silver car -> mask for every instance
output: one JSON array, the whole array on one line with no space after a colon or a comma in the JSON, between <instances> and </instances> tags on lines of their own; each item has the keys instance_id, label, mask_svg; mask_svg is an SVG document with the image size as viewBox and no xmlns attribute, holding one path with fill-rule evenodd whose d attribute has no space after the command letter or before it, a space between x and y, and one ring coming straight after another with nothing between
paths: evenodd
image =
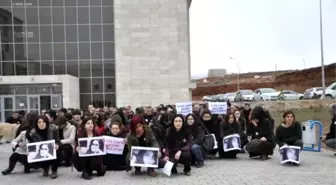
<instances>
[{"instance_id":1,"label":"silver car","mask_svg":"<svg viewBox=\"0 0 336 185\"><path fill-rule=\"evenodd\" d=\"M278 100L278 96L280 92L277 92L275 89L271 88L260 88L256 90L255 89L254 96L254 100L257 101L271 101Z\"/></svg>"},{"instance_id":2,"label":"silver car","mask_svg":"<svg viewBox=\"0 0 336 185\"><path fill-rule=\"evenodd\" d=\"M234 99L235 102L248 101L254 101L254 92L252 90L246 89L245 90L241 90L237 91Z\"/></svg>"}]
</instances>

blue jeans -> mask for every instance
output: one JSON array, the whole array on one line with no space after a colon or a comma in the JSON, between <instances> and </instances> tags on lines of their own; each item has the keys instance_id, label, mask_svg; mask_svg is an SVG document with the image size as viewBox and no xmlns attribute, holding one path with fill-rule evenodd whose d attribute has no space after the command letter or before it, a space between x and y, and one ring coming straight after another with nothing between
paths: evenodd
<instances>
[{"instance_id":1,"label":"blue jeans","mask_svg":"<svg viewBox=\"0 0 336 185\"><path fill-rule=\"evenodd\" d=\"M195 159L197 163L201 163L204 162L204 158L201 146L197 144L193 144L191 148L191 153L192 155Z\"/></svg>"}]
</instances>

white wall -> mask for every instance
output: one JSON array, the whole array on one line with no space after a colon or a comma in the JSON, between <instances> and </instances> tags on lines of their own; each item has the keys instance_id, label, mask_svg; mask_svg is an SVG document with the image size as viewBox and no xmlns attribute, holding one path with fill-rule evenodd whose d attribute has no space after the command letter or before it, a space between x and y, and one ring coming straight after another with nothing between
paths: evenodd
<instances>
[{"instance_id":1,"label":"white wall","mask_svg":"<svg viewBox=\"0 0 336 185\"><path fill-rule=\"evenodd\" d=\"M63 107L70 108L80 108L79 91L79 79L70 75L40 75L36 76L1 76L0 79L0 84L47 84L58 83L62 84L63 100L62 105L63 103Z\"/></svg>"}]
</instances>

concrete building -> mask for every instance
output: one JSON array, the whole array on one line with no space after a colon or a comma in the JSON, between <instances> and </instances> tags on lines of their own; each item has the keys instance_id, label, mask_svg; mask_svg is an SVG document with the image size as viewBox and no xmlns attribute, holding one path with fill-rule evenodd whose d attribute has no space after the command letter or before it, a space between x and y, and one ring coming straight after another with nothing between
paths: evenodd
<instances>
[{"instance_id":1,"label":"concrete building","mask_svg":"<svg viewBox=\"0 0 336 185\"><path fill-rule=\"evenodd\" d=\"M227 74L226 69L209 69L208 72L208 78L215 77L223 77Z\"/></svg>"},{"instance_id":2,"label":"concrete building","mask_svg":"<svg viewBox=\"0 0 336 185\"><path fill-rule=\"evenodd\" d=\"M86 109L89 104L97 106L154 105L186 101L191 100L191 88L195 87L190 78L189 33L189 14L190 0L148 0L144 1L132 0L38 0L0 0L0 122L15 110L23 110L27 111L47 109L57 109L64 107Z\"/></svg>"}]
</instances>

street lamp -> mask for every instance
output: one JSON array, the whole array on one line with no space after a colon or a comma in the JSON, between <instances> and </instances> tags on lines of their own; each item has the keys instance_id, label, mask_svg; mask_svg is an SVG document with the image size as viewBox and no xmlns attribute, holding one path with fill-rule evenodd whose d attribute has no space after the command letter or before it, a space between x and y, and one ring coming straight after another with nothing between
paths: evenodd
<instances>
[{"instance_id":1,"label":"street lamp","mask_svg":"<svg viewBox=\"0 0 336 185\"><path fill-rule=\"evenodd\" d=\"M322 0L319 0L319 9L320 25L320 48L321 52L320 50L321 56L321 67L322 83L322 88L323 86L322 95L322 99L326 98L325 97L325 75L324 60L324 56L323 39L323 31L322 14Z\"/></svg>"},{"instance_id":2,"label":"street lamp","mask_svg":"<svg viewBox=\"0 0 336 185\"><path fill-rule=\"evenodd\" d=\"M230 57L231 60L235 60L237 65L237 91L241 90L240 89L239 74L240 76L239 64L237 60L232 57Z\"/></svg>"}]
</instances>

